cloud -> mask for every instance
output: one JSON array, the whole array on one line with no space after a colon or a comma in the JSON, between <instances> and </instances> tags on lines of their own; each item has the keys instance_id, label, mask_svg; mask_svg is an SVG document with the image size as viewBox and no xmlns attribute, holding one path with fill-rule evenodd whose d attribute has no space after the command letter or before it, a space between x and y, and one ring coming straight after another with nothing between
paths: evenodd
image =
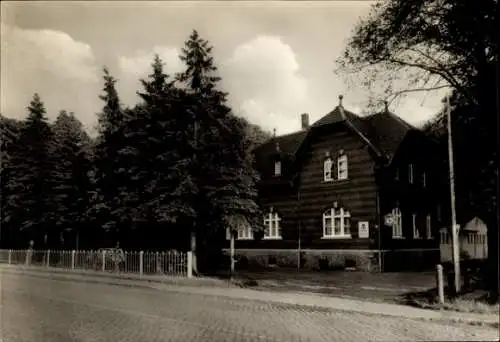
<instances>
[{"instance_id":1,"label":"cloud","mask_svg":"<svg viewBox=\"0 0 500 342\"><path fill-rule=\"evenodd\" d=\"M225 89L229 89L231 103L234 109L253 122L262 126L267 129L277 128L279 133L286 133L298 129L300 125L299 117L302 112L307 111L308 89L308 82L299 73L300 67L295 54L291 46L283 42L280 37L270 36L260 36L237 46L234 50L230 58L222 63L221 70Z\"/></svg>"},{"instance_id":2,"label":"cloud","mask_svg":"<svg viewBox=\"0 0 500 342\"><path fill-rule=\"evenodd\" d=\"M89 101L90 97L96 97L98 76L93 51L90 45L76 40L65 32L46 29L39 30L23 29L13 26L1 24L1 89L0 94L1 112L7 116L21 118L26 115L26 107L35 92L39 93L46 106L49 118L54 119L60 109L74 110L81 121L87 126L92 125L95 118L91 103L96 101Z\"/></svg>"},{"instance_id":3,"label":"cloud","mask_svg":"<svg viewBox=\"0 0 500 342\"><path fill-rule=\"evenodd\" d=\"M90 45L79 41L74 40L71 36L64 32L45 29L41 30L32 30L9 27L2 23L2 55L5 60L5 68L10 71L13 68L19 70L29 67L36 69L43 69L65 79L76 80L86 82L93 82L97 80L96 69L94 63L94 56Z\"/></svg>"}]
</instances>

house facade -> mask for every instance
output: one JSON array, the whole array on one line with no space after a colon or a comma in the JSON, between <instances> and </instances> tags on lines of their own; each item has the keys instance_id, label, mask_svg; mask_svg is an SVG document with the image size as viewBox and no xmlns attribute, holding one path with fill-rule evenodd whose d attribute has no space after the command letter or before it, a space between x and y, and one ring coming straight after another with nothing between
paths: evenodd
<instances>
[{"instance_id":1,"label":"house facade","mask_svg":"<svg viewBox=\"0 0 500 342\"><path fill-rule=\"evenodd\" d=\"M238 230L235 243L236 254L245 257L250 263L309 268L336 268L351 267L371 271L382 270L386 271L429 267L439 262L439 229L442 225L444 183L441 171L435 167L438 156L435 143L418 130L387 110L362 117L343 108L341 95L338 107L309 126L308 114L301 115L302 129L295 133L274 137L254 150L256 166L261 176L259 187L259 200L263 213L264 233L254 232L251 227L243 227Z\"/></svg>"}]
</instances>

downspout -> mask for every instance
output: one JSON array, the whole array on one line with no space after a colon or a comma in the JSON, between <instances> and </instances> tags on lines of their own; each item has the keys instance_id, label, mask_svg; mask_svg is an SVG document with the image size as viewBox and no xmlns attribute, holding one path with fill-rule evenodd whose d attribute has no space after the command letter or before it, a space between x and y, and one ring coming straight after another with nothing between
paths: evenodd
<instances>
[{"instance_id":1,"label":"downspout","mask_svg":"<svg viewBox=\"0 0 500 342\"><path fill-rule=\"evenodd\" d=\"M382 226L380 208L380 190L379 183L378 185L377 183L376 192L376 220L378 227L377 231L377 235L378 259L379 273L382 273L382 258L381 243L381 239L382 233L381 235ZM377 182L378 183L378 179Z\"/></svg>"}]
</instances>

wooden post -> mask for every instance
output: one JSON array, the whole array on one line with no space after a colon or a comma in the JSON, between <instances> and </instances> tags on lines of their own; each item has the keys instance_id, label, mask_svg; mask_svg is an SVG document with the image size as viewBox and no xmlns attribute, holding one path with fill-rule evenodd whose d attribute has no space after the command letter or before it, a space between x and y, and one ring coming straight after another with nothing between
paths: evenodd
<instances>
[{"instance_id":1,"label":"wooden post","mask_svg":"<svg viewBox=\"0 0 500 342\"><path fill-rule=\"evenodd\" d=\"M193 255L191 251L188 251L187 254L187 276L188 278L192 278L193 274L193 261L192 257Z\"/></svg>"},{"instance_id":2,"label":"wooden post","mask_svg":"<svg viewBox=\"0 0 500 342\"><path fill-rule=\"evenodd\" d=\"M233 230L231 228L230 251L230 277L232 280L235 270L235 234Z\"/></svg>"},{"instance_id":3,"label":"wooden post","mask_svg":"<svg viewBox=\"0 0 500 342\"><path fill-rule=\"evenodd\" d=\"M144 252L141 250L139 254L139 274L141 278L143 274L143 264Z\"/></svg>"},{"instance_id":4,"label":"wooden post","mask_svg":"<svg viewBox=\"0 0 500 342\"><path fill-rule=\"evenodd\" d=\"M10 248L8 251L8 264L12 264L11 263L12 250Z\"/></svg>"},{"instance_id":5,"label":"wooden post","mask_svg":"<svg viewBox=\"0 0 500 342\"><path fill-rule=\"evenodd\" d=\"M443 269L442 265L438 264L436 267L436 284L437 288L438 298L440 304L444 304L444 292L443 273Z\"/></svg>"},{"instance_id":6,"label":"wooden post","mask_svg":"<svg viewBox=\"0 0 500 342\"><path fill-rule=\"evenodd\" d=\"M102 270L104 273L106 265L105 266L106 259L105 261L106 252L104 249L102 252Z\"/></svg>"},{"instance_id":7,"label":"wooden post","mask_svg":"<svg viewBox=\"0 0 500 342\"><path fill-rule=\"evenodd\" d=\"M192 266L193 272L196 274L198 272L197 263L197 255L196 250L197 248L196 233L197 232L193 231L191 233L191 248L193 263L193 268Z\"/></svg>"},{"instance_id":8,"label":"wooden post","mask_svg":"<svg viewBox=\"0 0 500 342\"><path fill-rule=\"evenodd\" d=\"M455 194L454 171L453 143L452 136L451 113L450 97L446 95L446 109L447 117L448 139L449 174L450 184L451 206L452 240L452 257L454 273L453 292L454 295L458 294L460 290L460 259L458 235L458 226L456 222Z\"/></svg>"},{"instance_id":9,"label":"wooden post","mask_svg":"<svg viewBox=\"0 0 500 342\"><path fill-rule=\"evenodd\" d=\"M50 267L50 250L47 250L47 268Z\"/></svg>"},{"instance_id":10,"label":"wooden post","mask_svg":"<svg viewBox=\"0 0 500 342\"><path fill-rule=\"evenodd\" d=\"M74 250L72 250L71 255L71 269L74 270L75 268L75 257L76 251Z\"/></svg>"}]
</instances>

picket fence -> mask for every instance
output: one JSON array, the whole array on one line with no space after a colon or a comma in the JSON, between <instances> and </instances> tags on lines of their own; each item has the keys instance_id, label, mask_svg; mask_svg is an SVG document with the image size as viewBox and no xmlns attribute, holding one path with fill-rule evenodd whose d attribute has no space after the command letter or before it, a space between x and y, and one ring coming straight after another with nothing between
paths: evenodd
<instances>
[{"instance_id":1,"label":"picket fence","mask_svg":"<svg viewBox=\"0 0 500 342\"><path fill-rule=\"evenodd\" d=\"M120 249L102 249L93 251L75 250L31 250L0 250L0 263L13 265L52 268L60 269L70 271L93 271L126 274L151 275L166 275L192 278L192 252L167 251L161 252L135 251L124 251Z\"/></svg>"}]
</instances>

